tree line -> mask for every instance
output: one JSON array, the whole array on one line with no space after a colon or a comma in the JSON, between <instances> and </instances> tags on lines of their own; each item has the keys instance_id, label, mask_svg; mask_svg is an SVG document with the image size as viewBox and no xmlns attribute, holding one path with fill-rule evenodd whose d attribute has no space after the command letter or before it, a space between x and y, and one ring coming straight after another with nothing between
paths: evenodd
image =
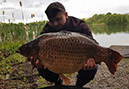
<instances>
[{"instance_id":1,"label":"tree line","mask_svg":"<svg viewBox=\"0 0 129 89\"><path fill-rule=\"evenodd\" d=\"M83 19L86 23L94 25L92 24L100 24L113 25L124 25L129 24L129 14L119 14L115 13L113 14L109 12L105 14L96 14L91 17L87 19L83 18Z\"/></svg>"}]
</instances>

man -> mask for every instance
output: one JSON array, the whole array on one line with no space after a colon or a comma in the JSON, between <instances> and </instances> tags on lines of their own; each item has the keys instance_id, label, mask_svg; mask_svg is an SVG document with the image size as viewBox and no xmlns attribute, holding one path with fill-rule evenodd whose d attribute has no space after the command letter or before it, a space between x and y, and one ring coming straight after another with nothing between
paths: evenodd
<instances>
[{"instance_id":1,"label":"man","mask_svg":"<svg viewBox=\"0 0 129 89\"><path fill-rule=\"evenodd\" d=\"M41 34L46 33L53 32L57 32L63 30L65 30L75 32L82 33L89 36L93 39L93 37L91 31L85 22L77 18L70 16L68 16L68 14L65 10L64 6L61 3L57 2L53 2L55 3L51 3L47 8L45 12L49 20L49 21L45 26L42 31ZM81 87L83 86L91 80L93 79L97 71L97 65L96 65L94 60L93 58L89 58L88 60L80 71L78 71L76 86L81 86ZM32 57L31 56L30 60L32 64L36 67L40 75L48 81L56 83L54 84L57 85L61 85L63 81L62 80L59 76L59 75L50 71L45 67L44 67L38 59L35 62L34 59L37 59Z\"/></svg>"}]
</instances>

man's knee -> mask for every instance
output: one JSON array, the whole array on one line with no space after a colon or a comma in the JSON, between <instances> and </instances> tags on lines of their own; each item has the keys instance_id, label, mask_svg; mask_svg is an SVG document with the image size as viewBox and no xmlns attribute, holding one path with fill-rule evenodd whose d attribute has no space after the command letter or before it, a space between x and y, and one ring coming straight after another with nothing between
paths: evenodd
<instances>
[{"instance_id":1,"label":"man's knee","mask_svg":"<svg viewBox=\"0 0 129 89\"><path fill-rule=\"evenodd\" d=\"M50 71L47 69L37 69L40 75L44 78L46 78L44 79L51 82L55 82L59 79L59 75Z\"/></svg>"},{"instance_id":2,"label":"man's knee","mask_svg":"<svg viewBox=\"0 0 129 89\"><path fill-rule=\"evenodd\" d=\"M76 85L79 86L83 86L92 80L93 80L98 69L98 67L97 65L94 69L90 70L83 70L83 69L78 72Z\"/></svg>"}]
</instances>

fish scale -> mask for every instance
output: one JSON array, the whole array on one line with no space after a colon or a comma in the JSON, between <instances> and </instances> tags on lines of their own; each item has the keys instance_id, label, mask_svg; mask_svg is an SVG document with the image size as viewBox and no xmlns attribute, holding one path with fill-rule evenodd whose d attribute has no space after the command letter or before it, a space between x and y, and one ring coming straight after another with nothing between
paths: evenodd
<instances>
[{"instance_id":1,"label":"fish scale","mask_svg":"<svg viewBox=\"0 0 129 89\"><path fill-rule=\"evenodd\" d=\"M80 70L82 67L86 62L87 57L86 57L85 53L86 55L84 48L86 47L82 46L84 45L79 43L81 43L80 39L73 40L75 39L71 37L72 38L65 38L67 37L63 38L62 36L59 40L59 35L58 38L55 38L55 37L46 42L46 44L48 47L47 46L45 50L51 50L51 52L46 54L53 56L50 58L54 58L55 59L45 58L44 59L52 60L48 62L50 63L48 63L43 61L42 63L43 63L46 67L47 65L50 70L55 72L56 73L71 73L75 72L76 69ZM58 67L58 70L56 70L57 66L60 66L60 70ZM61 46L59 49L58 46ZM51 48L51 49L48 48L52 47ZM69 58L69 60L66 59ZM78 52L78 56L77 54ZM69 67L69 71L68 69ZM61 54L63 55L60 55Z\"/></svg>"},{"instance_id":2,"label":"fish scale","mask_svg":"<svg viewBox=\"0 0 129 89\"><path fill-rule=\"evenodd\" d=\"M80 70L89 58L94 58L95 62L98 63L104 62L107 66L110 72L113 74L116 72L117 65L122 58L122 56L117 51L111 50L113 49L103 47L97 44L96 43L93 39L88 37L83 34L78 33L74 32L62 31L61 32L47 33L45 33L33 40L27 43L22 45L19 49L19 53L24 56L29 58L29 57L33 56L38 58L42 63L45 66L51 71L55 73L61 74L66 73L66 74L73 73Z\"/></svg>"}]
</instances>

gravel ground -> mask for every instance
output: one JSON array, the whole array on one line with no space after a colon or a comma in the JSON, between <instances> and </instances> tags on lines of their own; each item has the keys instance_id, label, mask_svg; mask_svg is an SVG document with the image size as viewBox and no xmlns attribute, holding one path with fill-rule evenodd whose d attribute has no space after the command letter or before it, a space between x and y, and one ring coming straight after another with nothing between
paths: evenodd
<instances>
[{"instance_id":1,"label":"gravel ground","mask_svg":"<svg viewBox=\"0 0 129 89\"><path fill-rule=\"evenodd\" d=\"M118 64L118 68L116 73L114 74L116 75L113 75L108 71L107 66L103 63L100 65L98 65L98 70L96 75L94 79L89 83L84 86L85 87L87 87L91 89L129 89L129 59L125 59L123 60ZM76 75L73 75L71 80L72 84L75 84L76 79Z\"/></svg>"},{"instance_id":2,"label":"gravel ground","mask_svg":"<svg viewBox=\"0 0 129 89\"><path fill-rule=\"evenodd\" d=\"M116 75L111 75L108 70L105 64L100 65L99 68L99 69L95 77L95 79L85 86L92 88L90 89L129 89L129 59L125 59L123 60L118 64L118 68L116 73L114 74Z\"/></svg>"}]
</instances>

